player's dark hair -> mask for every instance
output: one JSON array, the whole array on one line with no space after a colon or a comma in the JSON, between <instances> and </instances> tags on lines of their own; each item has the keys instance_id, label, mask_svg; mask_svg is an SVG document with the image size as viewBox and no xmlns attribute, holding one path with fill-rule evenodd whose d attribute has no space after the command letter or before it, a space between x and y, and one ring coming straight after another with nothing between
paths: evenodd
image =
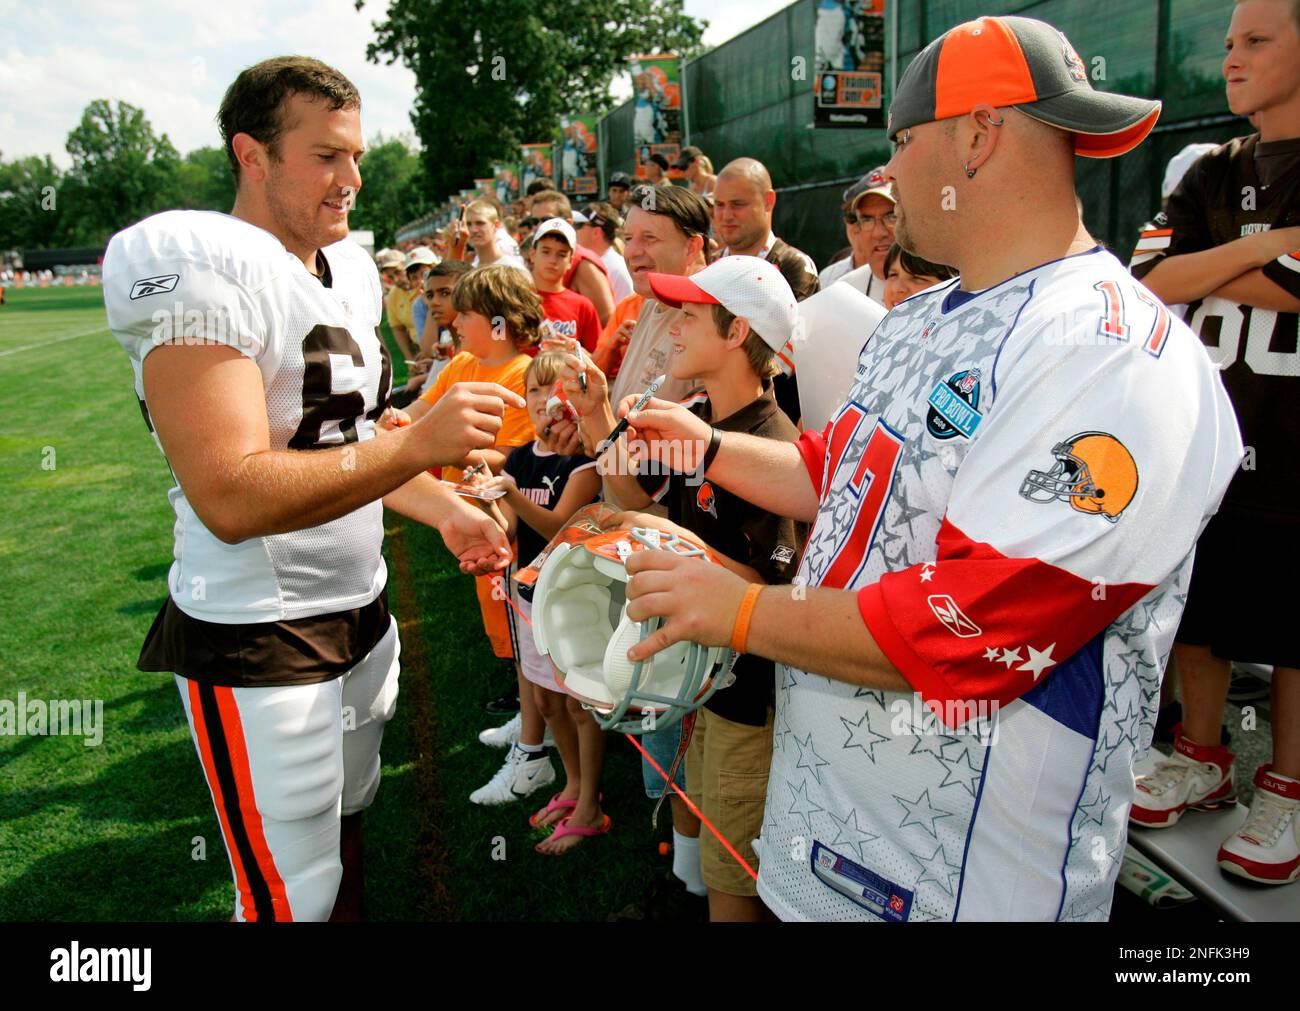
<instances>
[{"instance_id":1,"label":"player's dark hair","mask_svg":"<svg viewBox=\"0 0 1300 1011\"><path fill-rule=\"evenodd\" d=\"M750 331L742 347L751 370L760 379L765 379L775 375L778 370L773 352L767 342L751 327ZM720 304L711 305L713 321L720 335L725 338L736 316Z\"/></svg>"},{"instance_id":2,"label":"player's dark hair","mask_svg":"<svg viewBox=\"0 0 1300 1011\"><path fill-rule=\"evenodd\" d=\"M933 277L941 281L950 279L957 276L957 271L952 267L928 261L904 249L899 243L895 242L891 246L886 256L883 273L887 274L896 261L909 273L915 276Z\"/></svg>"},{"instance_id":3,"label":"player's dark hair","mask_svg":"<svg viewBox=\"0 0 1300 1011\"><path fill-rule=\"evenodd\" d=\"M432 266L426 276L426 287L430 280L436 277L447 277L458 279L473 269L472 265L467 261L452 259L446 259Z\"/></svg>"},{"instance_id":4,"label":"player's dark hair","mask_svg":"<svg viewBox=\"0 0 1300 1011\"><path fill-rule=\"evenodd\" d=\"M530 197L541 192L555 189L553 182L551 180L543 178L538 178L529 183L525 191L525 196Z\"/></svg>"},{"instance_id":5,"label":"player's dark hair","mask_svg":"<svg viewBox=\"0 0 1300 1011\"><path fill-rule=\"evenodd\" d=\"M711 226L708 205L700 196L688 188L669 185L638 184L630 193L628 209L637 208L650 213L669 217L687 238L697 235L708 238Z\"/></svg>"},{"instance_id":6,"label":"player's dark hair","mask_svg":"<svg viewBox=\"0 0 1300 1011\"><path fill-rule=\"evenodd\" d=\"M238 133L248 134L265 146L272 157L278 158L277 143L286 126L283 105L292 95L301 94L326 102L331 110L360 108L360 96L353 83L337 70L316 59L300 56L285 56L265 60L243 70L225 92L218 114L219 128L237 185L241 171L231 142Z\"/></svg>"},{"instance_id":7,"label":"player's dark hair","mask_svg":"<svg viewBox=\"0 0 1300 1011\"><path fill-rule=\"evenodd\" d=\"M495 327L503 325L507 335L518 351L537 344L540 338L540 327L545 317L541 300L529 276L517 267L503 264L494 264L473 269L461 276L453 289L452 305L459 312L475 312L490 319Z\"/></svg>"}]
</instances>

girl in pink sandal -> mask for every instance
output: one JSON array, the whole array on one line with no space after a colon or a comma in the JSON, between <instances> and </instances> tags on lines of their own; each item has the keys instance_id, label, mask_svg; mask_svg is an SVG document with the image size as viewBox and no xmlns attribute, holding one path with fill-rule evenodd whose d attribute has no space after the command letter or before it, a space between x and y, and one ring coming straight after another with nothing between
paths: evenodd
<instances>
[{"instance_id":1,"label":"girl in pink sandal","mask_svg":"<svg viewBox=\"0 0 1300 1011\"><path fill-rule=\"evenodd\" d=\"M594 461L587 457L558 455L549 438L554 419L546 406L564 363L560 352L544 351L531 363L525 378L528 412L537 433L537 441L515 449L506 461L501 474L482 483L484 489L502 489L506 495L496 502L507 524L508 534L517 539L519 564L524 565L537 556L577 510L595 499L601 485ZM540 854L559 855L586 838L609 831L610 819L602 810L599 789L605 746L604 735L588 711L558 687L551 663L536 652L531 629L531 600L529 589L510 579L512 620L518 621L517 647L520 666L533 691L534 700L552 733L566 773L566 786L528 820L536 828L555 827L551 835L535 847Z\"/></svg>"}]
</instances>

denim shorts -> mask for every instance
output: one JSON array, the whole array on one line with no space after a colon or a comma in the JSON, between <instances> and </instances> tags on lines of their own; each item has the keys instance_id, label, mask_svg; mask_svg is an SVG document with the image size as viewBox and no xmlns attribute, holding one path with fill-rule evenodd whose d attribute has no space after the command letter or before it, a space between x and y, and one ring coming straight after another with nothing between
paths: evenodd
<instances>
[{"instance_id":1,"label":"denim shorts","mask_svg":"<svg viewBox=\"0 0 1300 1011\"><path fill-rule=\"evenodd\" d=\"M662 768L664 776L655 769L641 756L641 766L646 796L652 799L658 799L666 788L664 777L669 773L681 741L682 725L680 720L670 727L639 735L642 746ZM686 761L684 757L674 778L676 785L685 792L686 786L685 771Z\"/></svg>"}]
</instances>

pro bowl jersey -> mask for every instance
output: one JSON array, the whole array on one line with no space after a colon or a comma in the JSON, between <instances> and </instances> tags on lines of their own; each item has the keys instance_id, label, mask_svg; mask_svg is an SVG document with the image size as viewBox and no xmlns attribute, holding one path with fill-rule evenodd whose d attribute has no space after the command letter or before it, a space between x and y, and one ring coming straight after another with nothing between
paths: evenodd
<instances>
[{"instance_id":1,"label":"pro bowl jersey","mask_svg":"<svg viewBox=\"0 0 1300 1011\"><path fill-rule=\"evenodd\" d=\"M1202 345L1109 254L1098 248L1038 267L973 296L948 283L903 301L884 319L860 355L849 400L822 434L805 434L799 443L821 503L796 582L854 590L871 637L919 694L871 690L778 664L774 748L761 841L759 895L782 918L890 920L1015 919L1106 919L1121 859L1133 789L1132 764L1150 745L1162 671L1180 618L1194 543L1237 466L1242 448L1230 405Z\"/></svg>"},{"instance_id":2,"label":"pro bowl jersey","mask_svg":"<svg viewBox=\"0 0 1300 1011\"><path fill-rule=\"evenodd\" d=\"M376 268L365 250L349 239L322 249L325 277L317 278L269 232L233 217L213 212L175 211L155 215L113 236L102 267L109 327L129 355L135 373L135 389L152 432L141 378L144 359L156 346L176 339L208 340L231 346L255 363L261 374L272 450L309 450L369 440L390 391L391 362L379 336L382 291ZM320 526L226 545L204 526L177 484L168 494L175 512L174 560L169 579L171 598L186 615L213 623L235 624L288 620L358 608L376 599L386 583L386 569L381 555L383 505L377 501Z\"/></svg>"}]
</instances>

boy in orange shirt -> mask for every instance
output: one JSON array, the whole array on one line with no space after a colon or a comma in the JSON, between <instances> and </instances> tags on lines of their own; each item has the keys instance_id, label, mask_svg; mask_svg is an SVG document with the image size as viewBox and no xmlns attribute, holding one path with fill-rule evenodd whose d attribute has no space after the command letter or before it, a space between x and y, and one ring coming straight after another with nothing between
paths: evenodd
<instances>
[{"instance_id":1,"label":"boy in orange shirt","mask_svg":"<svg viewBox=\"0 0 1300 1011\"><path fill-rule=\"evenodd\" d=\"M463 351L451 360L428 389L406 409L413 422L432 407L454 383L472 381L491 381L525 396L525 374L531 359L523 350L537 344L543 314L541 301L525 273L508 265L490 265L467 272L456 283L451 299L456 312L453 326L462 339ZM493 448L479 452L461 467L443 467L443 479L460 483L465 467L484 461L493 474L499 473L509 450L534 440L533 426L526 408L507 407ZM498 594L494 600L493 576L476 577L476 588L484 625L496 657L513 661L506 601ZM489 707L501 713L514 711L506 703Z\"/></svg>"}]
</instances>

